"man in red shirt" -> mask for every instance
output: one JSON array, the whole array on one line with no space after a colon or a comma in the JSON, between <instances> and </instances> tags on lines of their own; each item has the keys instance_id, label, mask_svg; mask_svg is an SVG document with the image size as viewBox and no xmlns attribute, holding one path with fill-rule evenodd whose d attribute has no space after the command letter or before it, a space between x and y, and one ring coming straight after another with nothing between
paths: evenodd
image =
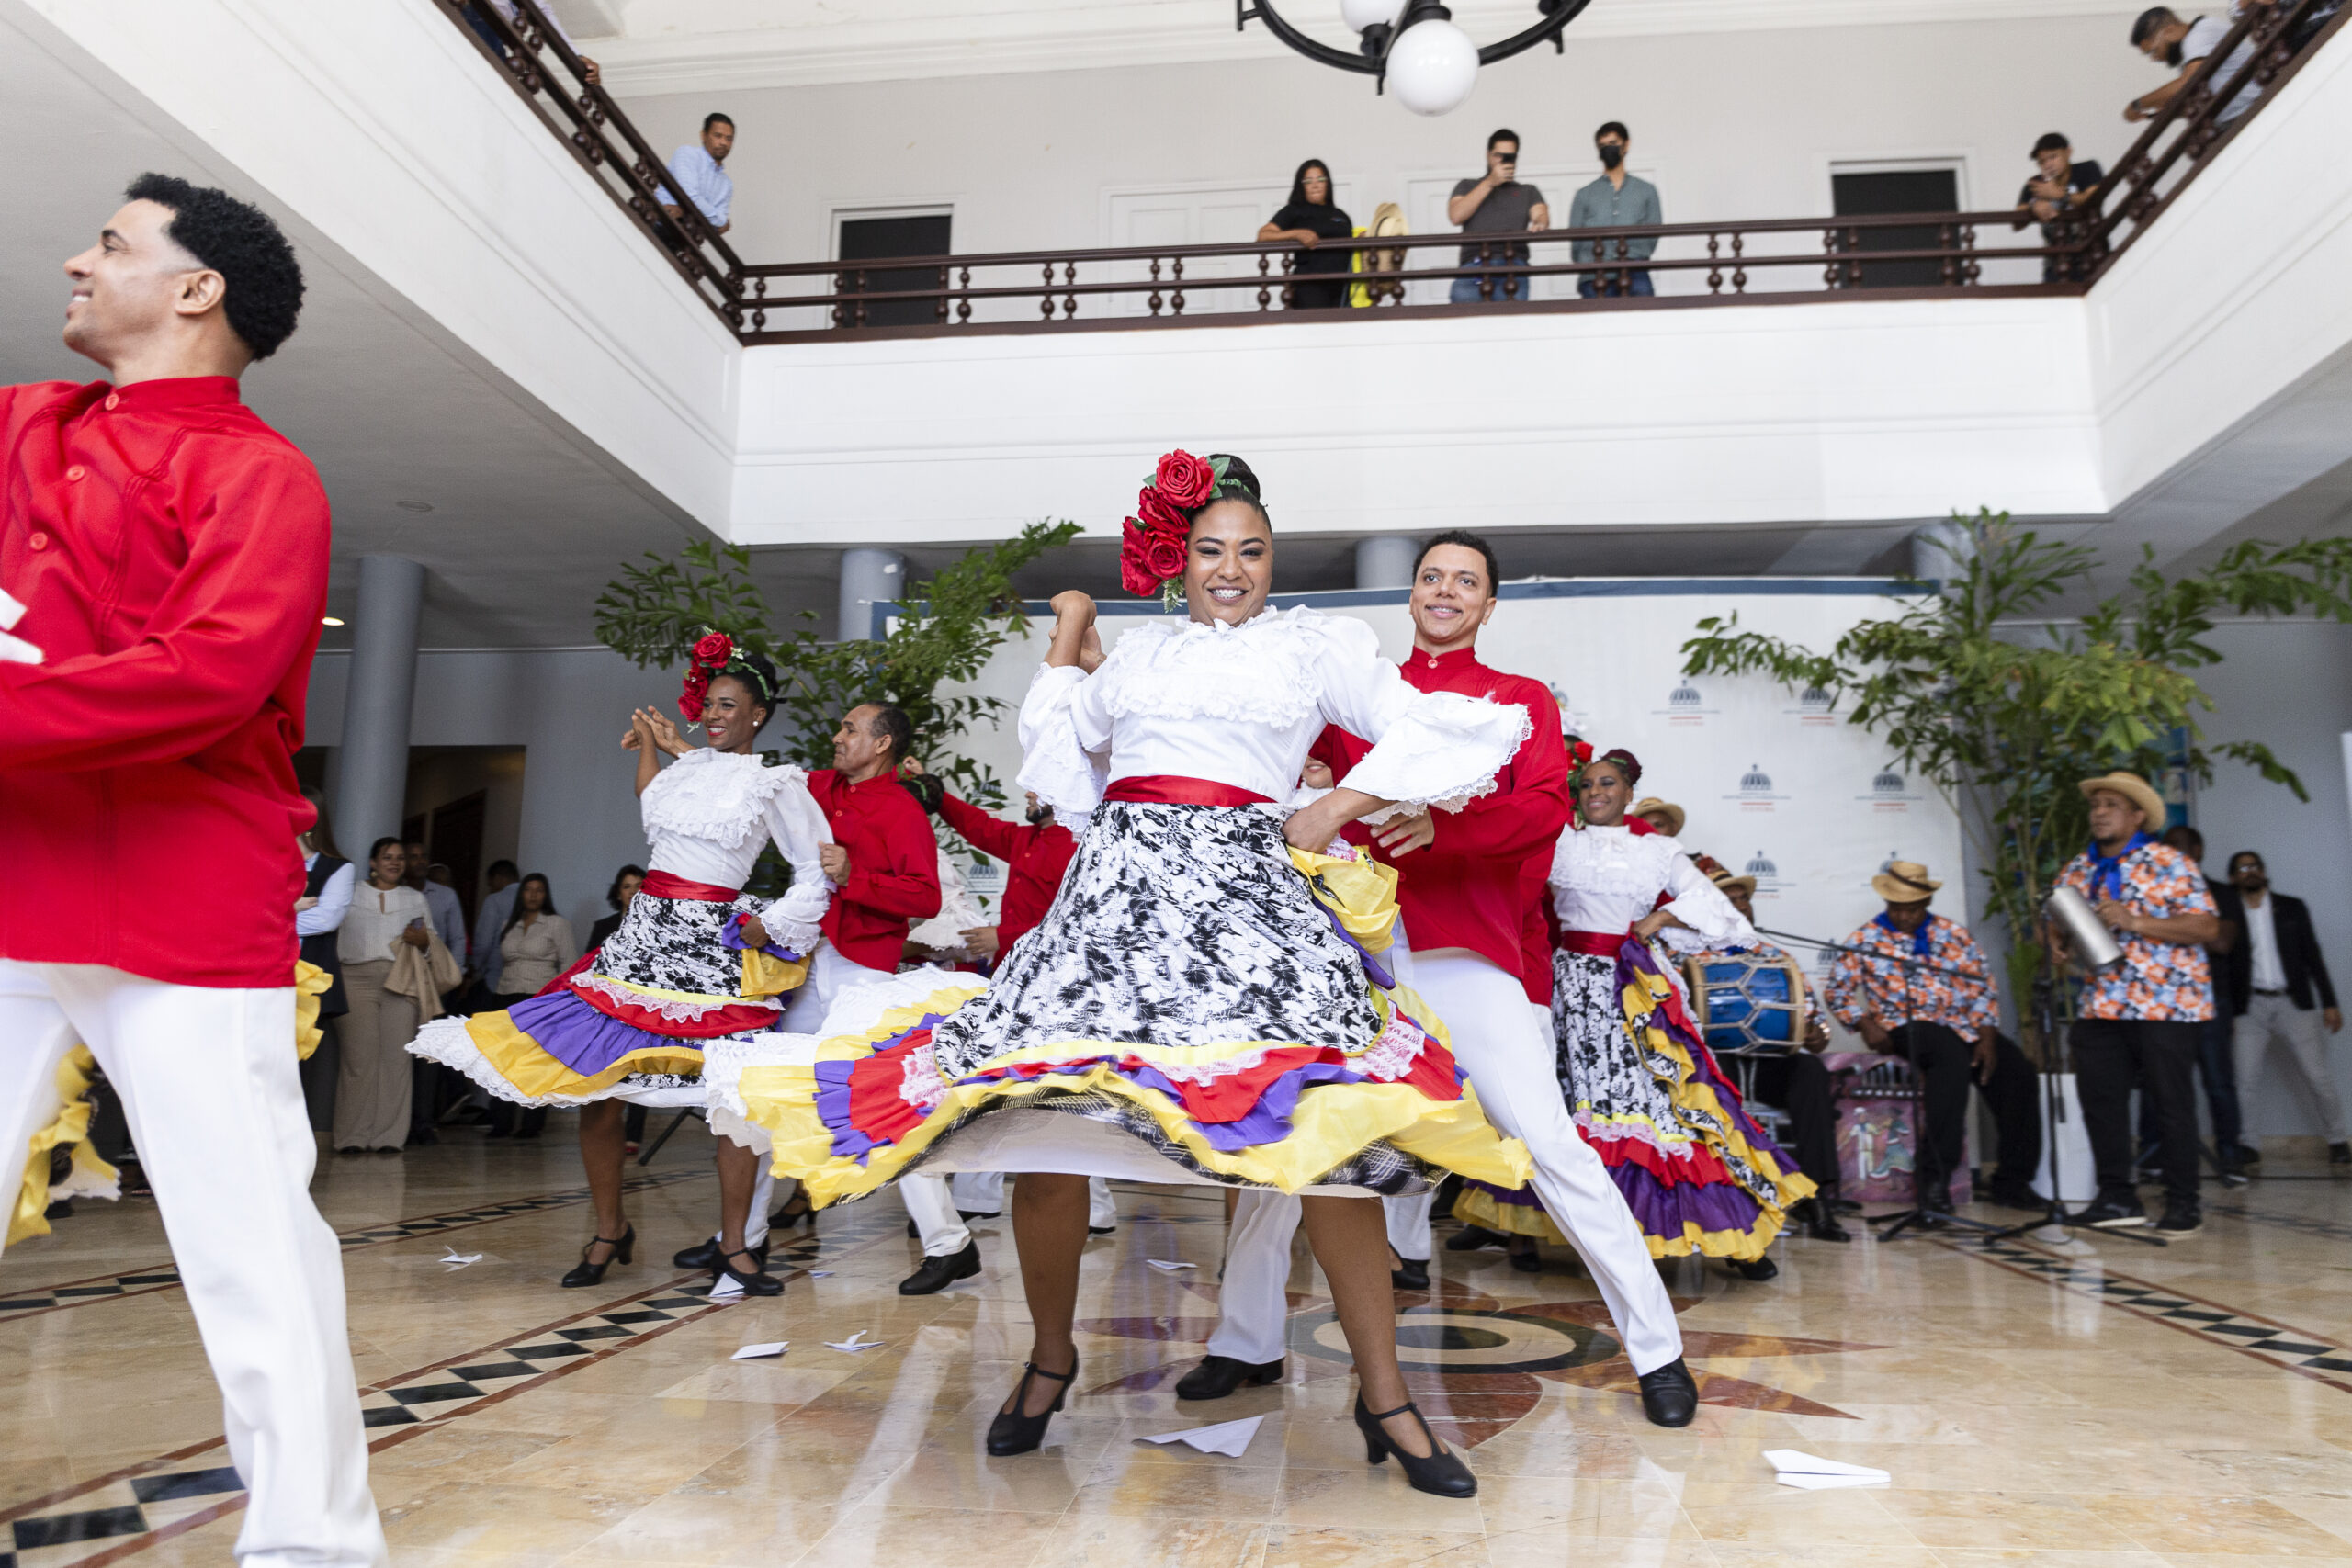
<instances>
[{"instance_id":1,"label":"man in red shirt","mask_svg":"<svg viewBox=\"0 0 2352 1568\"><path fill-rule=\"evenodd\" d=\"M938 844L924 809L899 782L899 770L912 739L912 725L902 709L865 703L845 715L833 739L834 768L809 774L810 792L825 814L836 842L821 851L826 874L839 888L823 920L824 942L812 960L809 979L788 1005L780 1026L786 1032L819 1033L833 999L848 987L888 980L897 970L911 923L934 917L942 908ZM979 1250L956 1210L944 1178L916 1175L899 1182L900 1192L922 1238L924 1262L899 1288L902 1294L926 1294L980 1271Z\"/></svg>"},{"instance_id":2,"label":"man in red shirt","mask_svg":"<svg viewBox=\"0 0 2352 1568\"><path fill-rule=\"evenodd\" d=\"M1454 814L1424 813L1349 834L1400 871L1397 978L1420 993L1447 1025L1456 1058L1497 1128L1525 1142L1537 1168L1533 1185L1545 1208L1584 1257L1620 1330L1653 1422L1679 1427L1695 1415L1696 1387L1684 1365L1675 1313L1624 1199L1570 1119L1555 1069L1549 951L1535 964L1527 947L1530 909L1569 812L1566 750L1557 704L1541 682L1492 671L1476 659L1476 635L1496 611L1498 573L1492 549L1474 535L1450 530L1425 546L1409 595L1416 646L1402 672L1417 690L1458 692L1523 707L1532 729L1489 794ZM1178 1384L1179 1398L1219 1398L1244 1382L1280 1376L1290 1242L1301 1214L1296 1198L1248 1190L1237 1209L1220 1301L1223 1315L1202 1364ZM1389 1227L1402 1288L1427 1288L1428 1199L1391 1201ZM1354 736L1327 729L1316 750L1340 783L1370 748Z\"/></svg>"},{"instance_id":3,"label":"man in red shirt","mask_svg":"<svg viewBox=\"0 0 2352 1568\"><path fill-rule=\"evenodd\" d=\"M939 814L973 849L1007 863L1007 880L994 928L983 928L987 959L996 960L1042 920L1052 904L1078 846L1073 835L1055 820L1051 807L1043 805L1033 792L1025 795L1024 824L1005 822L944 791L937 808Z\"/></svg>"},{"instance_id":4,"label":"man in red shirt","mask_svg":"<svg viewBox=\"0 0 2352 1568\"><path fill-rule=\"evenodd\" d=\"M13 632L40 656L0 668L0 1150L25 1150L58 1060L76 1041L88 1044L120 1096L222 1398L229 1452L250 1495L234 1553L246 1563L375 1564L387 1556L367 1478L367 1450L348 1345L340 1247L306 1191L315 1156L295 1055L295 908L306 883L295 837L314 821L291 769L326 595L329 507L313 465L241 402L237 378L292 333L303 288L294 252L267 215L219 191L152 174L136 180L94 246L70 261L64 342L108 370L110 380L0 388L0 584L26 606ZM209 852L205 919L160 919L149 890L157 871L199 843Z\"/></svg>"}]
</instances>

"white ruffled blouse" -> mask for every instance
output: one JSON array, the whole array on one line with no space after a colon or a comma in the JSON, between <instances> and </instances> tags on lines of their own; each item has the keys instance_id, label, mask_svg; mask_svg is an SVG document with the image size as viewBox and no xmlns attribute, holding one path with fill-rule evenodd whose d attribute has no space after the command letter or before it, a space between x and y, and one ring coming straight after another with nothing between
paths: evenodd
<instances>
[{"instance_id":1,"label":"white ruffled blouse","mask_svg":"<svg viewBox=\"0 0 2352 1568\"><path fill-rule=\"evenodd\" d=\"M1689 858L1677 840L1665 834L1636 835L1623 824L1615 827L1569 827L1557 841L1549 877L1555 912L1563 929L1604 933L1622 933L1657 908L1660 892L1671 895L1665 908L1700 938L1701 947L1755 938L1753 930L1724 895Z\"/></svg>"},{"instance_id":2,"label":"white ruffled blouse","mask_svg":"<svg viewBox=\"0 0 2352 1568\"><path fill-rule=\"evenodd\" d=\"M793 886L760 915L773 942L795 953L813 953L834 886L823 874L818 850L833 840L822 812L808 790L806 772L795 766L766 767L757 756L702 748L687 753L659 773L640 795L641 819L650 844L649 869L721 886L740 889L751 874L765 843L772 839L793 871Z\"/></svg>"},{"instance_id":3,"label":"white ruffled blouse","mask_svg":"<svg viewBox=\"0 0 2352 1568\"><path fill-rule=\"evenodd\" d=\"M1034 680L1019 718L1025 760L1018 779L1070 826L1099 805L1109 784L1129 777L1171 775L1205 779L1283 802L1293 795L1310 747L1328 723L1374 743L1347 779L1348 786L1397 804L1370 820L1428 806L1454 810L1494 789L1496 776L1531 732L1525 708L1452 693L1419 693L1379 651L1375 634L1363 622L1299 607L1262 613L1237 628L1221 623L1157 622L1128 629L1091 676L1076 667L1042 667Z\"/></svg>"}]
</instances>

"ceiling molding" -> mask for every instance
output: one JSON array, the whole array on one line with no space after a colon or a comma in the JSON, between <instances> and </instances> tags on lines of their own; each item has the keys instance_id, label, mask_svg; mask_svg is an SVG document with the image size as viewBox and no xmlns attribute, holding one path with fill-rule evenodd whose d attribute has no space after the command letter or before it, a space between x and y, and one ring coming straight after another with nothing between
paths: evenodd
<instances>
[{"instance_id":1,"label":"ceiling molding","mask_svg":"<svg viewBox=\"0 0 2352 1568\"><path fill-rule=\"evenodd\" d=\"M1071 6L1021 0L1004 9L958 12L941 0L936 14L806 26L786 23L720 32L582 37L601 62L607 86L622 96L896 80L1287 58L1288 51L1261 28L1237 33L1224 0L1101 0ZM1572 39L1955 22L1989 23L2038 21L2062 16L2128 15L2138 7L2127 0L1599 0L1567 36ZM1453 13L1476 37L1501 36L1527 20L1524 4L1461 0ZM1340 29L1317 17L1329 0L1291 0L1306 26L1340 43ZM619 0L577 0L567 15L585 21L591 6L604 17L629 9Z\"/></svg>"}]
</instances>

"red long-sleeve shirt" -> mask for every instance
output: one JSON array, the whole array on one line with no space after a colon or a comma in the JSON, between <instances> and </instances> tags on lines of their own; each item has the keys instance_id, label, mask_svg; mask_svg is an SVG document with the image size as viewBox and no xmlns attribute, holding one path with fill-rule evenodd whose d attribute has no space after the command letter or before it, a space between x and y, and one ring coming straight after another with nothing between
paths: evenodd
<instances>
[{"instance_id":1,"label":"red long-sleeve shirt","mask_svg":"<svg viewBox=\"0 0 2352 1568\"><path fill-rule=\"evenodd\" d=\"M834 897L822 922L823 934L844 957L865 967L889 972L898 968L910 924L937 915L942 907L937 845L926 813L893 773L887 773L859 784L849 784L837 770L820 770L808 774L809 790L825 815L836 841L849 853L850 877Z\"/></svg>"},{"instance_id":2,"label":"red long-sleeve shirt","mask_svg":"<svg viewBox=\"0 0 2352 1568\"><path fill-rule=\"evenodd\" d=\"M330 546L329 504L311 461L243 404L234 378L189 378L111 386L51 383L0 388L0 587L28 605L15 634L44 650L43 664L0 663L0 955L17 961L102 964L168 983L236 988L288 987L297 953L292 908L305 884L295 836L314 820L296 784L290 759L301 741L307 681L324 604ZM200 919L164 918L151 896L158 879L194 855L203 863Z\"/></svg>"},{"instance_id":3,"label":"red long-sleeve shirt","mask_svg":"<svg viewBox=\"0 0 2352 1568\"><path fill-rule=\"evenodd\" d=\"M942 795L940 815L975 849L1008 863L1007 884L998 914L999 953L1004 953L1041 921L1055 898L1077 848L1075 837L1057 821L1040 827L1001 820L951 795Z\"/></svg>"},{"instance_id":4,"label":"red long-sleeve shirt","mask_svg":"<svg viewBox=\"0 0 2352 1568\"><path fill-rule=\"evenodd\" d=\"M1404 678L1418 690L1455 692L1526 708L1532 732L1498 777L1496 790L1455 813L1435 811L1433 843L1395 861L1374 844L1374 854L1400 872L1399 899L1408 937L1416 951L1464 947L1521 978L1530 1000L1548 1003L1552 992L1548 942L1539 957L1532 950L1549 862L1569 816L1566 754L1556 702L1542 682L1494 671L1476 660L1474 649L1436 656L1416 649L1401 666ZM1369 742L1335 728L1327 728L1313 750L1340 783L1370 749ZM1371 844L1370 831L1358 824L1347 830L1351 841Z\"/></svg>"}]
</instances>

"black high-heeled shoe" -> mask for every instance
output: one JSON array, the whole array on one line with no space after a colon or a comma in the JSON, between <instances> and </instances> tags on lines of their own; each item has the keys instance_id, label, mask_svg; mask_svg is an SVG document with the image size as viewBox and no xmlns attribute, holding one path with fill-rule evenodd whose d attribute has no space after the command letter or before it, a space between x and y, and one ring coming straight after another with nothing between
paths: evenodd
<instances>
[{"instance_id":1,"label":"black high-heeled shoe","mask_svg":"<svg viewBox=\"0 0 2352 1568\"><path fill-rule=\"evenodd\" d=\"M1533 1273L1542 1271L1544 1265L1537 1244L1531 1239L1527 1240L1522 1247L1515 1238L1509 1256L1510 1266L1516 1271Z\"/></svg>"},{"instance_id":2,"label":"black high-heeled shoe","mask_svg":"<svg viewBox=\"0 0 2352 1568\"><path fill-rule=\"evenodd\" d=\"M723 1266L726 1255L722 1252L718 1238L714 1235L693 1247L681 1250L673 1255L673 1263L677 1269L717 1274ZM770 1242L764 1239L759 1247L748 1249L763 1271L770 1253Z\"/></svg>"},{"instance_id":3,"label":"black high-heeled shoe","mask_svg":"<svg viewBox=\"0 0 2352 1568\"><path fill-rule=\"evenodd\" d=\"M583 1247L580 1262L561 1278L560 1283L563 1288L579 1288L601 1283L613 1262L629 1263L633 1258L634 1228L630 1223L620 1238L595 1237ZM605 1261L591 1263L587 1255L596 1245L605 1245L614 1249Z\"/></svg>"},{"instance_id":4,"label":"black high-heeled shoe","mask_svg":"<svg viewBox=\"0 0 2352 1568\"><path fill-rule=\"evenodd\" d=\"M775 1296L783 1292L784 1281L764 1272L765 1251L763 1247L756 1250L745 1249L725 1255L721 1259L714 1281L731 1280L749 1296ZM738 1269L733 1260L738 1258L749 1259L754 1267L748 1272Z\"/></svg>"},{"instance_id":5,"label":"black high-heeled shoe","mask_svg":"<svg viewBox=\"0 0 2352 1568\"><path fill-rule=\"evenodd\" d=\"M1412 1488L1433 1495L1457 1498L1475 1497L1477 1488L1476 1479L1458 1455L1443 1449L1417 1406L1410 1402L1389 1412L1378 1414L1368 1412L1360 1392L1354 1405L1354 1420L1366 1442L1368 1462L1378 1464L1392 1454L1397 1459ZM1395 1444L1380 1423L1388 1418L1411 1412L1429 1441L1432 1452L1426 1456L1415 1456Z\"/></svg>"},{"instance_id":6,"label":"black high-heeled shoe","mask_svg":"<svg viewBox=\"0 0 2352 1568\"><path fill-rule=\"evenodd\" d=\"M1032 1451L1040 1447L1052 1416L1061 1411L1069 1388L1077 1374L1076 1361L1068 1373L1054 1373L1039 1368L1033 1362L1025 1363L1023 1375L1015 1390L1010 1409L998 1412L988 1433L988 1452L994 1457L1005 1457ZM1052 1380L1062 1385L1046 1409L1034 1416L1023 1414L1027 1392L1032 1377Z\"/></svg>"},{"instance_id":7,"label":"black high-heeled shoe","mask_svg":"<svg viewBox=\"0 0 2352 1568\"><path fill-rule=\"evenodd\" d=\"M772 1213L768 1219L772 1229L788 1229L804 1224L813 1235L817 1213L804 1189L797 1192L784 1207Z\"/></svg>"}]
</instances>

